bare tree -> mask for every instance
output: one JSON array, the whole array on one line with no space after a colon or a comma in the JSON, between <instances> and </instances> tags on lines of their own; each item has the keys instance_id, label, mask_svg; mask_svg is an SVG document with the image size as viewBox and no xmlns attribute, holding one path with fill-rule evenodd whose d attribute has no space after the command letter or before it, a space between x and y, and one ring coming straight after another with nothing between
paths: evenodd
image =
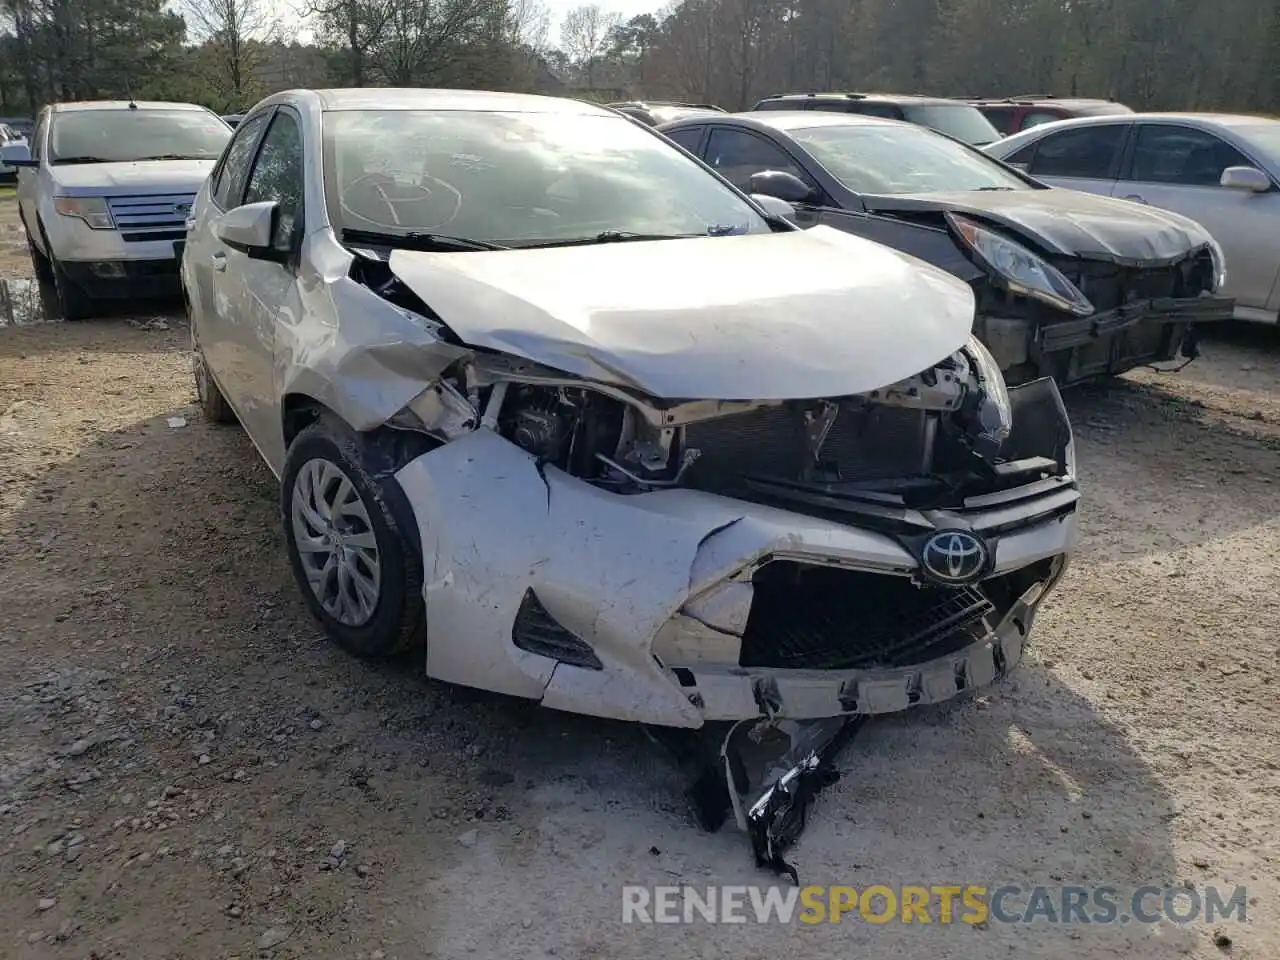
<instances>
[{"instance_id":1,"label":"bare tree","mask_svg":"<svg viewBox=\"0 0 1280 960\"><path fill-rule=\"evenodd\" d=\"M588 87L594 87L594 61L606 51L610 44L613 33L623 20L619 14L605 11L597 3L577 7L566 14L561 26L561 45L571 63L585 70Z\"/></svg>"},{"instance_id":2,"label":"bare tree","mask_svg":"<svg viewBox=\"0 0 1280 960\"><path fill-rule=\"evenodd\" d=\"M227 94L239 109L249 105L254 79L254 71L259 61L257 45L273 38L278 26L269 0L181 0L180 7L192 39L211 47L215 53Z\"/></svg>"}]
</instances>

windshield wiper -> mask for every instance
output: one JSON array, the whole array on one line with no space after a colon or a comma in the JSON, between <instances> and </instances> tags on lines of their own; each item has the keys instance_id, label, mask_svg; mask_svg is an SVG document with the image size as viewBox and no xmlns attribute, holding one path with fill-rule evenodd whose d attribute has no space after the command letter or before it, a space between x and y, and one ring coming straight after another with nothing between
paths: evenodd
<instances>
[{"instance_id":1,"label":"windshield wiper","mask_svg":"<svg viewBox=\"0 0 1280 960\"><path fill-rule=\"evenodd\" d=\"M135 161L181 160L202 160L215 159L217 158L206 155L178 154L162 154L135 158Z\"/></svg>"},{"instance_id":2,"label":"windshield wiper","mask_svg":"<svg viewBox=\"0 0 1280 960\"><path fill-rule=\"evenodd\" d=\"M392 233L354 229L345 229L342 233L343 242L372 244L396 248L427 251L439 249L448 250L472 250L477 251L506 250L511 248L498 244L469 238L422 232Z\"/></svg>"},{"instance_id":3,"label":"windshield wiper","mask_svg":"<svg viewBox=\"0 0 1280 960\"><path fill-rule=\"evenodd\" d=\"M607 243L682 239L724 235L737 228L724 225L712 225L705 233L649 234L617 230L604 230L592 236L525 243L520 244L520 248L564 247Z\"/></svg>"},{"instance_id":4,"label":"windshield wiper","mask_svg":"<svg viewBox=\"0 0 1280 960\"><path fill-rule=\"evenodd\" d=\"M62 164L80 164L117 162L107 158L86 155L86 156L55 157L50 160L55 165Z\"/></svg>"},{"instance_id":5,"label":"windshield wiper","mask_svg":"<svg viewBox=\"0 0 1280 960\"><path fill-rule=\"evenodd\" d=\"M977 188L975 189L980 192L1005 191L1013 191L1014 188L1006 186L986 186Z\"/></svg>"}]
</instances>

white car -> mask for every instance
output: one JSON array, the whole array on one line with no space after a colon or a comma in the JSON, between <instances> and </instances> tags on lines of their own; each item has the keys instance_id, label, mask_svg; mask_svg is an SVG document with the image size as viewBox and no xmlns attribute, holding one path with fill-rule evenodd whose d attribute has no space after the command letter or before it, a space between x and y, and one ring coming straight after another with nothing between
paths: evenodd
<instances>
[{"instance_id":1,"label":"white car","mask_svg":"<svg viewBox=\"0 0 1280 960\"><path fill-rule=\"evenodd\" d=\"M905 254L823 226L803 231L774 216L657 133L609 109L563 99L469 91L361 89L277 93L249 111L197 202L182 265L201 403L211 419L240 422L281 484L281 517L292 569L310 610L334 640L361 657L418 647L430 677L523 697L563 710L679 728L762 717L807 719L887 713L954 697L988 685L1018 664L1036 611L1063 571L1076 536L1077 492L1071 429L1051 378L1007 390L991 354L971 335L975 298L965 282Z\"/></svg>"},{"instance_id":2,"label":"white car","mask_svg":"<svg viewBox=\"0 0 1280 960\"><path fill-rule=\"evenodd\" d=\"M172 294L178 293L178 265L192 203L232 132L215 113L194 104L102 101L55 104L42 109L28 144L2 148L0 157L17 168L20 213L37 276L54 284L61 312L68 321L92 315L96 299Z\"/></svg>"},{"instance_id":3,"label":"white car","mask_svg":"<svg viewBox=\"0 0 1280 960\"><path fill-rule=\"evenodd\" d=\"M27 140L10 126L0 122L0 177L10 179L16 176L17 168L6 163L3 158L3 149L9 147L27 147Z\"/></svg>"},{"instance_id":4,"label":"white car","mask_svg":"<svg viewBox=\"0 0 1280 960\"><path fill-rule=\"evenodd\" d=\"M987 153L1051 185L1132 201L1176 212L1197 221L1214 237L1225 255L1227 283L1219 294L1235 298L1235 318L1275 324L1280 308L1280 120L1259 116L1210 114L1138 113L1065 120L1034 127L983 148Z\"/></svg>"}]
</instances>

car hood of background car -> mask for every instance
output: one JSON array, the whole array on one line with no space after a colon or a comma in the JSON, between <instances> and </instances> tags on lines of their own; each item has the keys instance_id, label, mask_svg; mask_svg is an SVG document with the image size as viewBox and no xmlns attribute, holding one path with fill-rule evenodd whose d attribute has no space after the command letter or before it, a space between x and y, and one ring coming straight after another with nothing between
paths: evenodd
<instances>
[{"instance_id":1,"label":"car hood of background car","mask_svg":"<svg viewBox=\"0 0 1280 960\"><path fill-rule=\"evenodd\" d=\"M1178 261L1210 242L1211 237L1197 222L1173 212L1132 202L1065 189L1054 188L1038 190L976 191L898 196L863 196L867 209L879 213L915 213L923 211L954 211L1018 232L1050 253L1116 263L1122 266L1155 266Z\"/></svg>"},{"instance_id":2,"label":"car hood of background car","mask_svg":"<svg viewBox=\"0 0 1280 960\"><path fill-rule=\"evenodd\" d=\"M924 370L964 345L973 324L974 302L970 288L944 272L888 248L825 227L772 234L630 242L524 250L434 253L393 251L389 266L466 345L512 354L567 373L636 390L658 399L776 400L842 396L877 389Z\"/></svg>"},{"instance_id":3,"label":"car hood of background car","mask_svg":"<svg viewBox=\"0 0 1280 960\"><path fill-rule=\"evenodd\" d=\"M174 160L55 165L49 168L60 196L120 196L163 195L197 192L216 163L216 159L204 160Z\"/></svg>"}]
</instances>

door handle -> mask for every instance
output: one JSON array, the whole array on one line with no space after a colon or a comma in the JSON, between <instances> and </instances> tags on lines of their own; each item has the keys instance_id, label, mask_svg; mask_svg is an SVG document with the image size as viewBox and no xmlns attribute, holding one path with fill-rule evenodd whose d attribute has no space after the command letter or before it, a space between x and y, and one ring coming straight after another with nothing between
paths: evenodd
<instances>
[{"instance_id":1,"label":"door handle","mask_svg":"<svg viewBox=\"0 0 1280 960\"><path fill-rule=\"evenodd\" d=\"M1147 203L1144 198L1139 195L1135 194L1131 194L1123 197L1123 199L1140 203L1145 204Z\"/></svg>"},{"instance_id":2,"label":"door handle","mask_svg":"<svg viewBox=\"0 0 1280 960\"><path fill-rule=\"evenodd\" d=\"M227 258L225 254L220 252L212 255L211 258L214 271L223 272L227 269Z\"/></svg>"}]
</instances>

